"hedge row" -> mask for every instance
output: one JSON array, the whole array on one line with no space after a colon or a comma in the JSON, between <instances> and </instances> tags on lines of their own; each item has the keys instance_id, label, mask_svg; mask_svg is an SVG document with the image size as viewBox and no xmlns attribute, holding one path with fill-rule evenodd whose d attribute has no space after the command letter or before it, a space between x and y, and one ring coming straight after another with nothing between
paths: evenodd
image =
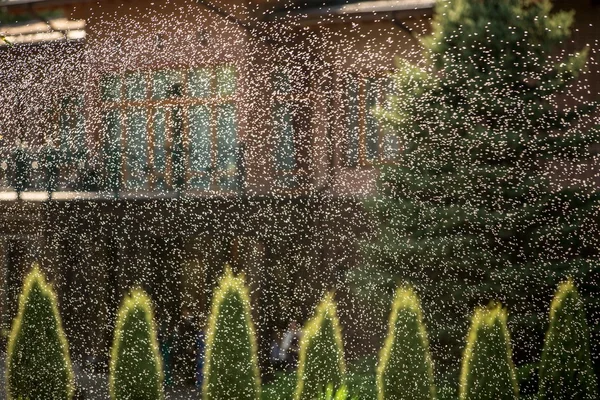
<instances>
[{"instance_id":1,"label":"hedge row","mask_svg":"<svg viewBox=\"0 0 600 400\"><path fill-rule=\"evenodd\" d=\"M17 316L12 326L7 355L6 393L9 400L71 400L74 392L74 381L67 342L62 327L55 294L38 267L34 266L24 283ZM255 332L251 317L250 297L242 276L235 276L227 269L214 295L207 335L206 363L202 400L260 400L261 385L258 365ZM583 306L573 282L568 281L560 284L551 306L549 327L544 346L540 371L539 399L598 399L597 381L592 369L588 329ZM381 352L377 372L378 400L395 400L406 399L431 400L436 398L431 357L419 299L411 287L402 287L397 290L390 315L388 334ZM164 398L162 364L159 354L151 299L142 291L137 289L125 298L118 314L110 363L110 395L112 400L158 400ZM511 353L510 337L506 324L507 312L500 304L493 304L475 310L463 357L459 389L460 400L491 399L517 399L519 395ZM329 292L316 308L315 316L305 326L300 344L300 358L294 400L313 400L333 395L332 388L344 388L346 371L340 326L333 294ZM346 398L346 391L342 389L335 398Z\"/></svg>"}]
</instances>

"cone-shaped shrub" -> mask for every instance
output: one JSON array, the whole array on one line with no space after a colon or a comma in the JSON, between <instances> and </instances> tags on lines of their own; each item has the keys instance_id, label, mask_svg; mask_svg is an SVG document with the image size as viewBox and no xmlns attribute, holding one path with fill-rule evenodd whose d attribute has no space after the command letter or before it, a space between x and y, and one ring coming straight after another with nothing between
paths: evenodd
<instances>
[{"instance_id":1,"label":"cone-shaped shrub","mask_svg":"<svg viewBox=\"0 0 600 400\"><path fill-rule=\"evenodd\" d=\"M546 335L540 368L539 400L579 399L584 400L597 399L599 394L595 375L593 370L590 352L589 332L586 320L584 307L574 283L570 280L560 285L552 302L550 310L550 325Z\"/></svg>"},{"instance_id":2,"label":"cone-shaped shrub","mask_svg":"<svg viewBox=\"0 0 600 400\"><path fill-rule=\"evenodd\" d=\"M110 395L112 400L155 400L163 398L162 386L163 380L162 366L155 329L152 304L150 298L141 290L134 290L130 295L125 297L118 314L111 353L110 370Z\"/></svg>"},{"instance_id":3,"label":"cone-shaped shrub","mask_svg":"<svg viewBox=\"0 0 600 400\"><path fill-rule=\"evenodd\" d=\"M24 280L23 290L20 296L18 314L13 324L8 344L6 386L8 400L29 399L27 400L62 400L71 399L73 395L74 385L73 373L70 360L67 341L63 331L55 294L36 265Z\"/></svg>"},{"instance_id":4,"label":"cone-shaped shrub","mask_svg":"<svg viewBox=\"0 0 600 400\"><path fill-rule=\"evenodd\" d=\"M297 374L297 383L294 400L313 400L318 398L330 384L334 387L341 387L345 382L345 365L341 332L336 310L336 305L332 293L326 295L317 307L315 315L305 326L300 343L300 353L299 366Z\"/></svg>"},{"instance_id":5,"label":"cone-shaped shrub","mask_svg":"<svg viewBox=\"0 0 600 400\"><path fill-rule=\"evenodd\" d=\"M255 400L260 398L260 380L258 367L257 348L254 328L251 317L250 298L243 276L234 276L228 267L224 276L220 281L219 285L213 296L212 306L207 333L207 340L203 387L203 400Z\"/></svg>"},{"instance_id":6,"label":"cone-shaped shrub","mask_svg":"<svg viewBox=\"0 0 600 400\"><path fill-rule=\"evenodd\" d=\"M501 306L492 304L486 308L479 308L475 311L467 340L467 344L463 356L459 390L460 390L460 400L487 400L491 399L500 400L514 400L518 398L518 389L512 357L509 333L506 325L507 313Z\"/></svg>"},{"instance_id":7,"label":"cone-shaped shrub","mask_svg":"<svg viewBox=\"0 0 600 400\"><path fill-rule=\"evenodd\" d=\"M402 399L421 400L435 400L436 394L433 377L433 368L430 356L427 335L422 318L422 313L418 297L412 288L406 287L397 289L390 316L388 334L381 352L377 372L378 400L398 400Z\"/></svg>"}]
</instances>

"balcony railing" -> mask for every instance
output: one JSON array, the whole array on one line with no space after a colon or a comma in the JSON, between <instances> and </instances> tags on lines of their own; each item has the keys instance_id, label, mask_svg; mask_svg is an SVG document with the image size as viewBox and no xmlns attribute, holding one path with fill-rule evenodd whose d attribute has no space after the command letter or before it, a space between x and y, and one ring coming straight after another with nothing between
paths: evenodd
<instances>
[{"instance_id":1,"label":"balcony railing","mask_svg":"<svg viewBox=\"0 0 600 400\"><path fill-rule=\"evenodd\" d=\"M47 199L60 192L101 193L117 197L121 195L125 197L137 193L147 197L166 194L175 195L182 192L200 193L190 182L193 175L188 173L189 165L182 165L182 179L174 180L172 185L163 185L149 184L141 188L132 189L126 180L126 172L121 168L116 174L109 163L97 163L93 166L86 152L70 152L51 146L18 146L0 151L0 191L6 193L14 193L14 198L23 197L22 193L48 193ZM236 168L227 175L227 180L217 188L204 191L205 194L236 195L243 194L245 185L245 170L241 150L236 158ZM157 182L162 178L149 172L149 182ZM218 178L220 183L224 178Z\"/></svg>"}]
</instances>

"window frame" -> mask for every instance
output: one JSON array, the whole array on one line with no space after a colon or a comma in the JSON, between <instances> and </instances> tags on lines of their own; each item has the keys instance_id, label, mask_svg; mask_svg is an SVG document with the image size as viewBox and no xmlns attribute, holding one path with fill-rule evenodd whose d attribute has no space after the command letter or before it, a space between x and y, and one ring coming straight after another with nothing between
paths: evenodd
<instances>
[{"instance_id":1,"label":"window frame","mask_svg":"<svg viewBox=\"0 0 600 400\"><path fill-rule=\"evenodd\" d=\"M181 137L183 172L183 180L181 190L204 193L209 192L236 192L239 188L232 190L225 189L219 183L223 176L237 176L237 167L225 171L218 169L218 159L219 155L217 117L218 108L225 104L232 104L235 112L236 150L239 145L239 116L238 112L239 94L239 71L236 65L231 63L218 63L180 67L165 66L158 68L119 71L119 72L108 71L100 77L98 82L100 95L101 113L103 117L111 110L119 110L119 121L121 134L119 172L120 170L120 190L125 192L138 190L147 191L171 191L177 188L174 166L173 135L174 113L177 108L181 109L182 128ZM140 189L130 189L128 185L130 177L127 154L128 131L127 113L133 109L143 109L146 114L146 133L147 139L146 148L147 170L144 186ZM194 171L191 167L191 151L190 107L208 106L210 114L211 165L207 171ZM182 89L180 96L166 96L160 99L155 98L155 75L162 72L179 74L179 82ZM155 127L156 113L164 111L165 139L165 156L164 174L155 163L157 145ZM210 94L204 97L193 97L189 86L190 74L200 70L210 71ZM143 75L145 82L145 94L143 99L131 100L128 96L127 77L134 74ZM234 85L232 93L219 94L218 75L220 69L233 69ZM104 99L102 79L110 79L114 77L118 78L119 96L117 100ZM191 186L192 178L210 176L209 188L205 189ZM102 142L106 141L106 127L102 125ZM164 186L160 187L162 181Z\"/></svg>"},{"instance_id":2,"label":"window frame","mask_svg":"<svg viewBox=\"0 0 600 400\"><path fill-rule=\"evenodd\" d=\"M51 129L44 139L44 143L39 149L44 150L37 155L38 166L37 173L49 175L43 179L50 179L49 174L53 175L54 182L46 184L46 190L55 191L78 191L82 189L79 175L86 166L90 155L90 148L87 141L86 100L84 93L75 90L75 92L60 96L54 105L50 110L51 114ZM65 142L67 135L69 140ZM50 160L52 165L47 164Z\"/></svg>"},{"instance_id":3,"label":"window frame","mask_svg":"<svg viewBox=\"0 0 600 400\"><path fill-rule=\"evenodd\" d=\"M292 77L287 72L285 68L276 68L271 71L270 81L271 85L270 100L270 110L271 132L275 135L274 146L270 155L274 180L273 191L277 193L293 193L304 190L303 181L308 175L308 169L301 162L302 145L297 127L298 115L309 101L309 96L303 91L299 91L296 86ZM294 168L286 170L279 168L276 152L280 140L279 133L276 129L276 113L282 104L290 108L290 123L292 127L292 133ZM278 90L276 80L278 75L282 75L288 80L287 84L290 86L284 90ZM293 182L290 184L286 182Z\"/></svg>"},{"instance_id":4,"label":"window frame","mask_svg":"<svg viewBox=\"0 0 600 400\"><path fill-rule=\"evenodd\" d=\"M367 96L367 82L371 79L379 80L392 79L393 70L387 70L385 71L368 72L362 71L345 73L341 78L341 83L344 90L342 94L343 135L342 158L342 166L349 169L368 168L372 168L378 165L390 165L398 163L395 159L384 157L384 146L385 128L378 123L378 147L377 156L373 161L367 157L368 149L367 125L368 121ZM349 114L350 100L349 96L350 84L356 83L358 88L357 92L358 114L358 136L357 159L355 164L349 162L350 131L349 124ZM379 93L378 97L377 104L386 104L389 93L389 88L390 82L383 93ZM398 145L397 155L401 152L400 147Z\"/></svg>"}]
</instances>

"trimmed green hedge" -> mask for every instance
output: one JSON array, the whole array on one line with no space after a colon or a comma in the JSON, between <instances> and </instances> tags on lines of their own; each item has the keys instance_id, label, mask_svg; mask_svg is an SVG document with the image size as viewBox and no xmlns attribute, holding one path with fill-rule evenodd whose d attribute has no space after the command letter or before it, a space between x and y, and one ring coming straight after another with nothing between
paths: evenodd
<instances>
[{"instance_id":1,"label":"trimmed green hedge","mask_svg":"<svg viewBox=\"0 0 600 400\"><path fill-rule=\"evenodd\" d=\"M9 339L6 363L6 392L9 400L25 399L30 400L69 400L73 397L74 389L74 378L69 355L68 344L63 329L58 309L56 295L36 264L26 278L19 300L18 314L13 323Z\"/></svg>"},{"instance_id":2,"label":"trimmed green hedge","mask_svg":"<svg viewBox=\"0 0 600 400\"><path fill-rule=\"evenodd\" d=\"M426 329L424 325L420 303L416 294L410 286L397 289L390 316L388 334L381 352L377 373L378 400L400 400L408 398L406 393L410 393L410 399L417 400L432 400L436 398L436 393L433 375L433 366L430 355Z\"/></svg>"},{"instance_id":3,"label":"trimmed green hedge","mask_svg":"<svg viewBox=\"0 0 600 400\"><path fill-rule=\"evenodd\" d=\"M316 308L315 316L305 326L300 343L300 357L297 375L297 382L294 400L313 400L326 390L327 386L340 387L345 383L345 364L340 324L337 315L336 306L332 293L328 293Z\"/></svg>"},{"instance_id":4,"label":"trimmed green hedge","mask_svg":"<svg viewBox=\"0 0 600 400\"><path fill-rule=\"evenodd\" d=\"M68 345L62 328L55 295L38 267L34 266L24 282L17 316L14 320L8 346L6 388L8 400L71 400L74 392L74 379L69 357ZM250 296L242 276L235 276L228 267L214 295L208 328L203 393L203 400L258 400L262 397L255 332L251 316ZM592 369L588 328L583 303L573 283L570 279L559 286L550 309L550 326L547 333L542 357L538 400L576 399L589 400L598 398L597 380ZM397 289L390 316L388 334L381 352L370 398L375 397L375 380L378 400L398 400L402 399L435 400L436 394L433 377L433 367L419 299L411 286ZM124 299L118 315L111 355L109 387L111 400L163 400L163 375L156 334L151 300L142 290L135 290ZM475 309L464 352L459 387L459 400L517 400L519 393L511 352L510 337L506 324L507 312L500 304ZM344 388L348 383L353 393L358 394L356 383L347 379L341 330L333 294L328 293L317 307L314 316L306 325L300 342L300 360L294 388L290 387L284 397L300 400L314 400L323 396L334 399L349 397L345 388L334 393L334 388ZM282 398L280 391L265 390L267 398ZM374 378L372 366L366 376Z\"/></svg>"},{"instance_id":5,"label":"trimmed green hedge","mask_svg":"<svg viewBox=\"0 0 600 400\"><path fill-rule=\"evenodd\" d=\"M584 305L575 286L572 281L569 280L560 284L551 305L550 312L550 325L546 335L540 368L540 378L538 400L588 400L597 399L599 394L591 359L589 337L589 329L586 321Z\"/></svg>"},{"instance_id":6,"label":"trimmed green hedge","mask_svg":"<svg viewBox=\"0 0 600 400\"><path fill-rule=\"evenodd\" d=\"M487 308L477 308L474 314L463 357L459 389L460 393L459 400L518 400L518 385L516 379L515 370L512 360L512 354L509 333L506 325L507 311L497 304L490 304Z\"/></svg>"},{"instance_id":7,"label":"trimmed green hedge","mask_svg":"<svg viewBox=\"0 0 600 400\"><path fill-rule=\"evenodd\" d=\"M159 353L154 320L152 302L143 290L134 290L130 295L125 297L118 315L111 355L109 384L111 400L160 400L164 398L163 391L163 378L162 363Z\"/></svg>"},{"instance_id":8,"label":"trimmed green hedge","mask_svg":"<svg viewBox=\"0 0 600 400\"><path fill-rule=\"evenodd\" d=\"M208 328L207 336L206 359L204 373L203 400L226 400L230 399L245 400L260 400L261 385L258 365L257 348L254 328L251 317L250 298L243 276L234 276L228 267L214 294Z\"/></svg>"}]
</instances>

